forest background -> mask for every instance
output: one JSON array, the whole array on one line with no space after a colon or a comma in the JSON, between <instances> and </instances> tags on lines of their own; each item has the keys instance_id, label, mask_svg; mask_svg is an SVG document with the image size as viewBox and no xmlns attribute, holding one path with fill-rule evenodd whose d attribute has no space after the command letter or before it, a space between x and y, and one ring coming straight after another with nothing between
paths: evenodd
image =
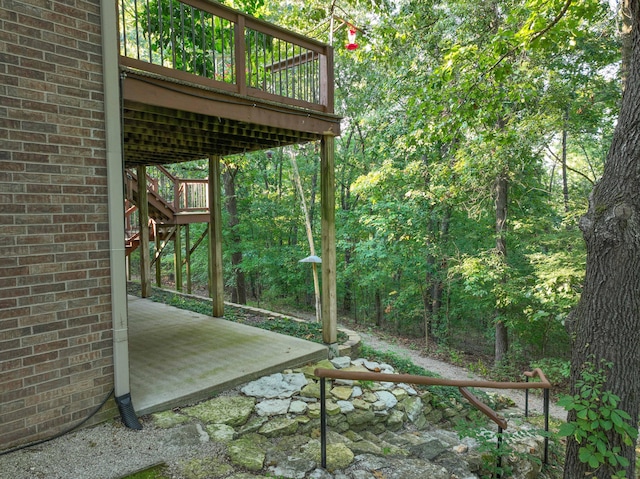
<instances>
[{"instance_id":1,"label":"forest background","mask_svg":"<svg viewBox=\"0 0 640 479\"><path fill-rule=\"evenodd\" d=\"M577 220L587 211L589 193L602 173L621 99L621 28L617 5L595 0L530 0L523 2L496 0L366 0L302 1L227 0L224 4L335 46L336 113L343 117L342 134L336 141L336 225L338 304L341 316L359 325L419 339L422 348L490 357L501 370L539 365L569 376L570 339L563 322L578 301L584 279L586 251ZM298 261L311 253L301 206L303 197L314 238L319 241L319 144L307 144L223 158L223 177L225 189L224 250L226 286L231 300L275 309L315 309L312 269ZM205 161L171 165L170 170L180 178L205 178L209 171ZM203 246L191 257L193 282L207 283L207 252ZM356 29L357 50L346 48L348 29ZM173 269L172 255L165 255L165 269ZM198 235L207 225L194 225L192 235ZM303 196L295 185L298 169Z\"/></svg>"}]
</instances>

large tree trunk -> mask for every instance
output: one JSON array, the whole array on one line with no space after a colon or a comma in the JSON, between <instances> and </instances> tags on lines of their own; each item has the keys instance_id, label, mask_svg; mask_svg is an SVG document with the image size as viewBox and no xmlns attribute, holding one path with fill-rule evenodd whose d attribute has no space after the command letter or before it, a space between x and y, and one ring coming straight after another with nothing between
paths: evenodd
<instances>
[{"instance_id":1,"label":"large tree trunk","mask_svg":"<svg viewBox=\"0 0 640 479\"><path fill-rule=\"evenodd\" d=\"M231 255L232 267L235 279L235 286L232 291L232 301L241 304L247 304L246 284L244 272L242 269L242 264L243 256L240 247L241 243L237 228L239 221L237 209L237 199L235 187L235 180L238 169L227 166L223 175L226 203L226 208L229 215L229 228L231 232L233 249Z\"/></svg>"},{"instance_id":2,"label":"large tree trunk","mask_svg":"<svg viewBox=\"0 0 640 479\"><path fill-rule=\"evenodd\" d=\"M598 366L602 359L613 364L603 388L622 398L618 406L632 416L631 425L636 428L640 406L640 300L640 127L640 25L638 0L629 0L629 11L633 23L631 37L632 49L620 114L602 178L596 185L590 197L588 213L579 221L587 247L587 265L584 289L578 304L572 313L568 326L574 337L571 373L572 394L576 392L575 384L582 371L584 363L588 361ZM578 454L580 446L573 437L568 437L564 478L569 479L583 477L593 469L580 462ZM626 477L635 477L635 447L624 445L619 435L608 430L609 449L618 446L631 464L626 469ZM591 477L610 478L613 471L621 469L602 467ZM575 411L569 414L569 421L575 419Z\"/></svg>"},{"instance_id":3,"label":"large tree trunk","mask_svg":"<svg viewBox=\"0 0 640 479\"><path fill-rule=\"evenodd\" d=\"M506 241L507 217L507 205L508 181L505 175L500 175L497 179L495 185L495 203L496 223L495 227L496 237L496 252L501 261L506 261L507 248ZM496 366L502 362L508 350L508 331L505 323L501 318L501 312L497 308L496 313L497 319L495 325L495 352L494 361Z\"/></svg>"}]
</instances>

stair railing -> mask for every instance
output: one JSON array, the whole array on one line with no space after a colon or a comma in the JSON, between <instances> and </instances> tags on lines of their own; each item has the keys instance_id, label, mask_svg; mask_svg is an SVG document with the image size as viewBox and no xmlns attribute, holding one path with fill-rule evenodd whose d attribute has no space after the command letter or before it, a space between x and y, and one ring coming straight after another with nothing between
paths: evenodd
<instances>
[{"instance_id":1,"label":"stair railing","mask_svg":"<svg viewBox=\"0 0 640 479\"><path fill-rule=\"evenodd\" d=\"M545 420L544 455L544 464L548 464L549 430L549 392L552 386L540 368L524 373L527 382L502 382L471 380L456 380L405 374L391 374L374 372L337 370L318 368L314 372L315 377L320 378L321 426L321 466L326 469L327 461L326 453L327 441L326 396L326 379L338 379L412 384L430 386L447 386L458 387L462 395L478 410L498 425L498 450L502 442L503 430L507 428L507 421L488 406L480 401L468 388L511 389L523 389L528 393L528 389L544 389L543 412ZM529 378L539 377L540 382L529 382ZM498 467L501 467L502 458L498 456Z\"/></svg>"}]
</instances>

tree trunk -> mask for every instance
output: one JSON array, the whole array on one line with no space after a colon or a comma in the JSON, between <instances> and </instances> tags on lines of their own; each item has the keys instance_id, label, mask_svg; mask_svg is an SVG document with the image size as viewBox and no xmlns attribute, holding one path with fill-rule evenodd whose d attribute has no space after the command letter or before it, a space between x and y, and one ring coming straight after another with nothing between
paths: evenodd
<instances>
[{"instance_id":1,"label":"tree trunk","mask_svg":"<svg viewBox=\"0 0 640 479\"><path fill-rule=\"evenodd\" d=\"M587 248L587 264L584 288L579 302L566 323L574 339L571 366L571 382L572 394L576 394L576 382L580 377L585 362L590 362L598 366L602 360L612 363L604 389L620 397L619 407L631 416L631 426L636 427L640 408L640 377L637 373L640 365L640 188L640 170L638 163L640 156L640 37L639 0L630 0L628 6L632 21L631 43L632 48L620 113L602 178L595 186L589 200L589 210L580 222ZM573 437L568 437L564 477L568 479L583 477L593 470L579 460L579 445ZM620 436L611 430L605 432L609 441L608 448L621 447L621 453L630 463L626 470L626 477L634 477L636 457L634 445L628 446L622 443ZM618 468L601 467L592 476L600 479L609 478ZM575 411L569 414L569 421L575 419Z\"/></svg>"},{"instance_id":2,"label":"tree trunk","mask_svg":"<svg viewBox=\"0 0 640 479\"><path fill-rule=\"evenodd\" d=\"M239 223L237 208L237 199L235 185L235 180L238 169L233 167L227 166L223 175L227 212L229 216L229 227L231 234L231 243L233 247L231 254L232 268L235 281L235 286L232 291L232 301L239 304L247 304L246 283L244 272L242 266L243 255L240 249L241 239L237 231L237 227Z\"/></svg>"},{"instance_id":3,"label":"tree trunk","mask_svg":"<svg viewBox=\"0 0 640 479\"><path fill-rule=\"evenodd\" d=\"M500 259L505 262L507 253L506 238L507 206L508 181L505 175L500 175L495 184L495 203L496 223L495 227L496 237L496 252ZM495 325L495 354L494 361L496 366L502 362L508 350L508 331L505 323L501 318L501 311L497 308L496 313L497 318Z\"/></svg>"},{"instance_id":4,"label":"tree trunk","mask_svg":"<svg viewBox=\"0 0 640 479\"><path fill-rule=\"evenodd\" d=\"M567 167L567 151L568 121L569 111L567 106L564 115L562 135L562 150L561 154L562 168L563 196L565 213L569 213L569 192L568 188Z\"/></svg>"},{"instance_id":5,"label":"tree trunk","mask_svg":"<svg viewBox=\"0 0 640 479\"><path fill-rule=\"evenodd\" d=\"M375 306L376 324L378 328L382 328L384 323L384 312L382 306L381 294L379 290L375 290Z\"/></svg>"}]
</instances>

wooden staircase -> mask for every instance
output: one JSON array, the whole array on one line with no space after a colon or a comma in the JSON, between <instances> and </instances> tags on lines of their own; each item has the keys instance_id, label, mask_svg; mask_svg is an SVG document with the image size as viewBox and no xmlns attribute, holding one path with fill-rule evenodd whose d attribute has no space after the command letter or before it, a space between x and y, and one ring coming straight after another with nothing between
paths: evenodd
<instances>
[{"instance_id":1,"label":"wooden staircase","mask_svg":"<svg viewBox=\"0 0 640 479\"><path fill-rule=\"evenodd\" d=\"M208 223L210 219L208 200L208 180L186 179L177 178L162 166L155 166L147 169L147 197L149 217L149 236L151 241L160 240L165 244L174 236L178 225L185 225L195 223ZM127 169L125 173L125 249L127 257L140 246L140 234L138 222L139 189L138 180L135 170Z\"/></svg>"}]
</instances>

